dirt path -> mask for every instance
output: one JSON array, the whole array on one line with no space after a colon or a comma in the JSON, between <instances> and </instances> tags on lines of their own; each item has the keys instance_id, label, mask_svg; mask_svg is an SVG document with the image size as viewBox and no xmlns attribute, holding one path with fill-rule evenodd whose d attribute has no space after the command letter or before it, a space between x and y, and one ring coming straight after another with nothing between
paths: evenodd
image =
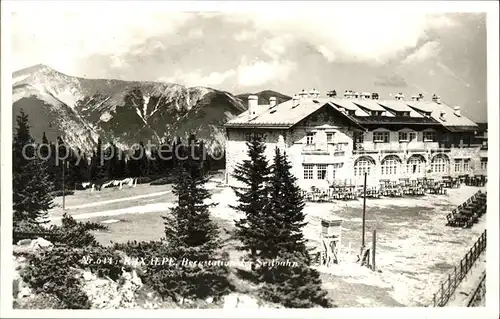
<instances>
[{"instance_id":1,"label":"dirt path","mask_svg":"<svg viewBox=\"0 0 500 319\"><path fill-rule=\"evenodd\" d=\"M170 190L167 191L159 192L142 195L133 196L129 197L115 199L85 204L67 207L68 210L86 208L90 207L94 207L114 203L128 201L151 197L159 196L167 194L173 192Z\"/></svg>"},{"instance_id":2,"label":"dirt path","mask_svg":"<svg viewBox=\"0 0 500 319\"><path fill-rule=\"evenodd\" d=\"M160 202L162 203L157 203L145 205L135 206L120 209L101 211L89 213L72 214L71 216L76 220L83 219L87 219L99 217L115 216L119 215L130 214L139 214L159 212L164 212L174 205L170 202ZM55 222L59 221L63 218L60 216L55 216L50 218L51 222Z\"/></svg>"}]
</instances>

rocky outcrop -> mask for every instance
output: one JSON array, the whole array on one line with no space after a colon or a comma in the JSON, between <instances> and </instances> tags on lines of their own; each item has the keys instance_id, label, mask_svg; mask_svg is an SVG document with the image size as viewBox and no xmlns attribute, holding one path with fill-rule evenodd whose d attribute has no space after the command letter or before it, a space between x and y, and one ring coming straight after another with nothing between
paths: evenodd
<instances>
[{"instance_id":1,"label":"rocky outcrop","mask_svg":"<svg viewBox=\"0 0 500 319\"><path fill-rule=\"evenodd\" d=\"M142 282L138 274L138 269L132 269L128 271L123 271L121 275L116 281L108 277L102 278L88 270L76 269L75 277L81 284L81 289L87 296L91 305L91 309L181 309L196 308L200 309L213 308L233 309L240 308L254 309L271 308L282 308L281 306L264 302L248 294L240 293L231 293L217 300L212 297L201 300L184 299L177 303L162 298L155 292ZM44 293L35 293L22 278L23 273L30 257L48 249L52 249L54 245L50 242L42 238L32 240L23 240L14 245L13 266L14 270L13 291L14 307L21 309L57 309L64 308L64 304L55 296Z\"/></svg>"}]
</instances>

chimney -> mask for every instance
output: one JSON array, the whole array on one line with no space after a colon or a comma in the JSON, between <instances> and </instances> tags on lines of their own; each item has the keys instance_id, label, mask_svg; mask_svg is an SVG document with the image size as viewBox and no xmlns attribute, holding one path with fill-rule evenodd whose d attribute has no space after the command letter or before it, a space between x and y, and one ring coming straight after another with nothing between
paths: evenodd
<instances>
[{"instance_id":1,"label":"chimney","mask_svg":"<svg viewBox=\"0 0 500 319\"><path fill-rule=\"evenodd\" d=\"M337 96L336 90L331 90L333 91L328 91L327 94L328 97L332 97L332 98Z\"/></svg>"},{"instance_id":2,"label":"chimney","mask_svg":"<svg viewBox=\"0 0 500 319\"><path fill-rule=\"evenodd\" d=\"M435 94L433 94L432 101L438 104L441 104L441 101L439 96Z\"/></svg>"},{"instance_id":3,"label":"chimney","mask_svg":"<svg viewBox=\"0 0 500 319\"><path fill-rule=\"evenodd\" d=\"M249 97L248 95L248 105L249 117L252 118L256 116L257 115L258 103L258 96L254 95L250 95Z\"/></svg>"},{"instance_id":4,"label":"chimney","mask_svg":"<svg viewBox=\"0 0 500 319\"><path fill-rule=\"evenodd\" d=\"M319 96L319 91L313 88L314 89L310 90L309 95L310 98L318 98Z\"/></svg>"},{"instance_id":5,"label":"chimney","mask_svg":"<svg viewBox=\"0 0 500 319\"><path fill-rule=\"evenodd\" d=\"M308 94L305 90L301 90L303 91L298 94L298 95L300 99L305 98L307 98Z\"/></svg>"},{"instance_id":6,"label":"chimney","mask_svg":"<svg viewBox=\"0 0 500 319\"><path fill-rule=\"evenodd\" d=\"M462 116L461 115L460 106L455 106L454 109L454 114L458 117Z\"/></svg>"},{"instance_id":7,"label":"chimney","mask_svg":"<svg viewBox=\"0 0 500 319\"><path fill-rule=\"evenodd\" d=\"M297 107L299 104L299 97L296 93L295 95L293 95L292 99L293 105L292 103L292 108Z\"/></svg>"},{"instance_id":8,"label":"chimney","mask_svg":"<svg viewBox=\"0 0 500 319\"><path fill-rule=\"evenodd\" d=\"M269 102L270 108L274 107L275 105L276 107L276 97L270 97Z\"/></svg>"}]
</instances>

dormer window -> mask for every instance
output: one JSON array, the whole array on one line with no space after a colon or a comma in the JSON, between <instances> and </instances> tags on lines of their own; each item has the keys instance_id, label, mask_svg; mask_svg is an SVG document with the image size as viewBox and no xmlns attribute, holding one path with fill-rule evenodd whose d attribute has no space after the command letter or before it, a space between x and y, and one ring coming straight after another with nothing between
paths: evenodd
<instances>
[{"instance_id":1,"label":"dormer window","mask_svg":"<svg viewBox=\"0 0 500 319\"><path fill-rule=\"evenodd\" d=\"M423 138L424 142L432 142L436 141L436 133L433 131L424 131L423 134Z\"/></svg>"},{"instance_id":2,"label":"dormer window","mask_svg":"<svg viewBox=\"0 0 500 319\"><path fill-rule=\"evenodd\" d=\"M388 143L389 141L389 132L373 132L373 142L378 143Z\"/></svg>"},{"instance_id":3,"label":"dormer window","mask_svg":"<svg viewBox=\"0 0 500 319\"><path fill-rule=\"evenodd\" d=\"M333 132L328 132L326 133L327 143L333 143L334 141L334 137L335 133Z\"/></svg>"},{"instance_id":4,"label":"dormer window","mask_svg":"<svg viewBox=\"0 0 500 319\"><path fill-rule=\"evenodd\" d=\"M409 141L408 132L399 132L399 142L407 142Z\"/></svg>"},{"instance_id":5,"label":"dormer window","mask_svg":"<svg viewBox=\"0 0 500 319\"><path fill-rule=\"evenodd\" d=\"M308 145L312 145L314 142L314 135L316 135L312 132L310 132L306 134L306 144Z\"/></svg>"}]
</instances>

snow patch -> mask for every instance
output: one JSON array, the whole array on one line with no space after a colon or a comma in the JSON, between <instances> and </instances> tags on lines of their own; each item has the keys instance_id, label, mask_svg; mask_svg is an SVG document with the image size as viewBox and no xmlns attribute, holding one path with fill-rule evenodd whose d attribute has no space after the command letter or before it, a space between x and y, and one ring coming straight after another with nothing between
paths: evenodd
<instances>
[{"instance_id":1,"label":"snow patch","mask_svg":"<svg viewBox=\"0 0 500 319\"><path fill-rule=\"evenodd\" d=\"M28 75L23 75L15 77L13 77L13 84L17 84L15 83L20 82L24 80L29 77L29 73Z\"/></svg>"},{"instance_id":2,"label":"snow patch","mask_svg":"<svg viewBox=\"0 0 500 319\"><path fill-rule=\"evenodd\" d=\"M115 223L120 221L121 220L114 219L111 219L107 220L101 221L101 223L106 224Z\"/></svg>"},{"instance_id":3,"label":"snow patch","mask_svg":"<svg viewBox=\"0 0 500 319\"><path fill-rule=\"evenodd\" d=\"M143 113L144 118L147 118L148 117L147 112L147 106L149 102L150 98L150 96L148 95L144 95Z\"/></svg>"}]
</instances>

